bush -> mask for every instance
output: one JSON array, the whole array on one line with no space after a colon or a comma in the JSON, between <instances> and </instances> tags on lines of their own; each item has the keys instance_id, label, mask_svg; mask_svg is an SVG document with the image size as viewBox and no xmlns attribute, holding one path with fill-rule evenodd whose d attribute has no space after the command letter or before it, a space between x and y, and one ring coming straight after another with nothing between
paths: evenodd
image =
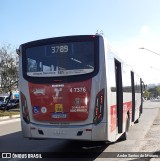
<instances>
[{"instance_id":1,"label":"bush","mask_svg":"<svg viewBox=\"0 0 160 161\"><path fill-rule=\"evenodd\" d=\"M17 115L21 113L18 111L5 111L5 112L1 110L0 111L0 117L7 116Z\"/></svg>"}]
</instances>

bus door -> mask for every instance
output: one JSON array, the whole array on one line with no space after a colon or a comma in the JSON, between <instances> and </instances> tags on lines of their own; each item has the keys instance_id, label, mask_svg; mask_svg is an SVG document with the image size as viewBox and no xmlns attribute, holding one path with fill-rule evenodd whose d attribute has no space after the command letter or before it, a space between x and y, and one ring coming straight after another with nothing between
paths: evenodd
<instances>
[{"instance_id":1,"label":"bus door","mask_svg":"<svg viewBox=\"0 0 160 161\"><path fill-rule=\"evenodd\" d=\"M131 80L132 94L132 122L136 121L135 120L135 89L134 76L134 72L131 71Z\"/></svg>"},{"instance_id":2,"label":"bus door","mask_svg":"<svg viewBox=\"0 0 160 161\"><path fill-rule=\"evenodd\" d=\"M144 84L141 78L140 79L140 89L141 95L141 99L140 112L140 116L142 114L143 110L143 90Z\"/></svg>"},{"instance_id":3,"label":"bus door","mask_svg":"<svg viewBox=\"0 0 160 161\"><path fill-rule=\"evenodd\" d=\"M117 110L117 119L118 133L122 133L123 131L123 95L122 80L122 74L121 63L119 61L115 60L115 67L116 83L116 94Z\"/></svg>"}]
</instances>

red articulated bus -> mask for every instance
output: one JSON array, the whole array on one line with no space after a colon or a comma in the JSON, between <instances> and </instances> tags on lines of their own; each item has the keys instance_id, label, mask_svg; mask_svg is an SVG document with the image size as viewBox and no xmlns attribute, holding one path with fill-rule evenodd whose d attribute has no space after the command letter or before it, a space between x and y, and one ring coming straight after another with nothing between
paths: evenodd
<instances>
[{"instance_id":1,"label":"red articulated bus","mask_svg":"<svg viewBox=\"0 0 160 161\"><path fill-rule=\"evenodd\" d=\"M108 141L113 142L120 138L126 139L128 133L129 127L138 121L142 111L142 96L143 84L142 79L121 60L118 57L110 46L106 39L100 35L82 35L80 36L69 36L44 39L30 42L20 45L19 49L17 50L19 54L19 77L21 120L23 136L31 139L46 139L51 138L73 140L100 141Z\"/></svg>"}]
</instances>

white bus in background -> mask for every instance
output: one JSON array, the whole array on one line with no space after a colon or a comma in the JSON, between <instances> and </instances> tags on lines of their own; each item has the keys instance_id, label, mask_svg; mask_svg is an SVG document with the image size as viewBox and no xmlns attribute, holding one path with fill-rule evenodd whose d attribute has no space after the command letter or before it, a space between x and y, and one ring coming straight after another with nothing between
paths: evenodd
<instances>
[{"instance_id":1,"label":"white bus in background","mask_svg":"<svg viewBox=\"0 0 160 161\"><path fill-rule=\"evenodd\" d=\"M73 140L100 141L108 141L113 142L120 138L126 139L128 133L129 127L138 121L142 111L142 92L143 86L142 79L136 75L134 71L130 70L126 64L118 58L104 37L100 35L84 35L80 36L73 36L59 37L40 40L30 42L20 45L20 48L17 50L19 55L19 77L21 120L23 136L31 139L46 139L51 138Z\"/></svg>"}]
</instances>

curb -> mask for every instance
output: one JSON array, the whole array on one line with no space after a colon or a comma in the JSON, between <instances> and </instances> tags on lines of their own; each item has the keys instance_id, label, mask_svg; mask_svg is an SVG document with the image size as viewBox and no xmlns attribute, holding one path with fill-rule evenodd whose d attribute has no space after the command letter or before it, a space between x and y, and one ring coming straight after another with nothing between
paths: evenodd
<instances>
[{"instance_id":1,"label":"curb","mask_svg":"<svg viewBox=\"0 0 160 161\"><path fill-rule=\"evenodd\" d=\"M20 116L20 114L17 115L5 116L0 117L0 121L11 119L15 118L19 118Z\"/></svg>"}]
</instances>

